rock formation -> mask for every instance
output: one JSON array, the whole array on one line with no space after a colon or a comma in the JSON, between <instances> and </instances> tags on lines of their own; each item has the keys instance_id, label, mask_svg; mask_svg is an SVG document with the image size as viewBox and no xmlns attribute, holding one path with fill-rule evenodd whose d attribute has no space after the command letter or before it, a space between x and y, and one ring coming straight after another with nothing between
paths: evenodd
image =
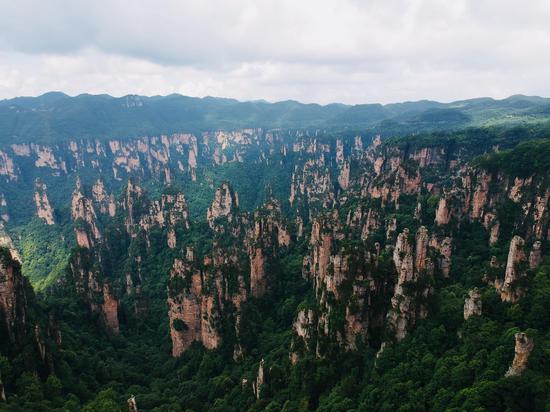
<instances>
[{"instance_id":1,"label":"rock formation","mask_svg":"<svg viewBox=\"0 0 550 412\"><path fill-rule=\"evenodd\" d=\"M6 401L6 397L3 383L1 374L1 370L0 373L0 401Z\"/></svg>"},{"instance_id":2,"label":"rock formation","mask_svg":"<svg viewBox=\"0 0 550 412\"><path fill-rule=\"evenodd\" d=\"M255 381L253 384L253 390L255 395L257 399L260 399L262 386L264 385L265 379L265 362L263 358L260 362L257 373L257 376Z\"/></svg>"},{"instance_id":3,"label":"rock formation","mask_svg":"<svg viewBox=\"0 0 550 412\"><path fill-rule=\"evenodd\" d=\"M225 182L216 190L214 199L207 212L207 220L211 229L222 230L220 226L216 225L216 220L223 217L229 222L233 222L236 217L237 210L239 205L238 202L238 194L234 192L229 183Z\"/></svg>"},{"instance_id":4,"label":"rock formation","mask_svg":"<svg viewBox=\"0 0 550 412\"><path fill-rule=\"evenodd\" d=\"M507 377L520 375L527 367L529 357L534 347L534 343L533 339L529 337L523 332L515 333L515 355L512 364L508 370L506 374Z\"/></svg>"},{"instance_id":5,"label":"rock formation","mask_svg":"<svg viewBox=\"0 0 550 412\"><path fill-rule=\"evenodd\" d=\"M75 232L78 246L89 249L101 240L101 234L99 228L98 229L97 217L92 199L85 197L82 191L81 181L78 179L72 196L71 207L71 216L75 224Z\"/></svg>"},{"instance_id":6,"label":"rock formation","mask_svg":"<svg viewBox=\"0 0 550 412\"><path fill-rule=\"evenodd\" d=\"M280 206L278 202L274 200L270 200L254 213L254 228L249 233L247 237L248 249L251 270L250 275L250 288L252 296L258 298L263 296L267 291L269 284L269 280L266 272L268 266L277 255L279 249L288 247L290 243L290 235L286 226L283 222Z\"/></svg>"},{"instance_id":7,"label":"rock formation","mask_svg":"<svg viewBox=\"0 0 550 412\"><path fill-rule=\"evenodd\" d=\"M541 252L542 243L539 241L537 241L533 243L532 249L529 256L529 268L531 269L535 269L539 266L542 261L542 250Z\"/></svg>"},{"instance_id":8,"label":"rock formation","mask_svg":"<svg viewBox=\"0 0 550 412\"><path fill-rule=\"evenodd\" d=\"M105 185L102 179L97 179L92 188L92 195L93 201L96 206L101 214L107 214L111 217L114 217L116 213L116 204L113 194L109 195L106 190Z\"/></svg>"},{"instance_id":9,"label":"rock formation","mask_svg":"<svg viewBox=\"0 0 550 412\"><path fill-rule=\"evenodd\" d=\"M148 205L148 211L140 217L139 225L139 229L145 233L148 244L149 242L148 234L152 228L167 228L167 244L169 248L174 249L177 243L176 230L178 226L184 229L189 229L189 216L187 204L183 193L179 192L175 194L163 194L160 199L149 202L143 202Z\"/></svg>"},{"instance_id":10,"label":"rock formation","mask_svg":"<svg viewBox=\"0 0 550 412\"><path fill-rule=\"evenodd\" d=\"M125 211L125 224L127 233L134 237L137 235L136 229L136 225L139 221L140 216L143 214L143 206L141 202L143 194L143 189L131 180L128 180L125 196L123 204L123 208Z\"/></svg>"},{"instance_id":11,"label":"rock formation","mask_svg":"<svg viewBox=\"0 0 550 412\"><path fill-rule=\"evenodd\" d=\"M99 257L94 250L85 249L81 249L70 258L67 276L65 280L67 285L74 288L79 296L84 300L91 311L100 314L103 324L109 332L115 334L119 333L118 307L119 303L112 290L109 280L105 277L97 263L93 262Z\"/></svg>"},{"instance_id":12,"label":"rock formation","mask_svg":"<svg viewBox=\"0 0 550 412\"><path fill-rule=\"evenodd\" d=\"M206 348L211 349L218 347L221 342L220 327L219 323L225 309L230 305L238 312L242 303L246 300L246 291L242 274L243 268L239 266L238 255L235 250L220 249L215 246L213 257L206 257L202 265L198 262L181 259L176 259L171 272L167 300L169 308L170 331L173 345L172 353L174 357L178 357L195 341L201 342ZM229 282L235 282L237 287L233 290L229 289ZM228 279L234 273L237 279ZM186 253L188 257L193 254Z\"/></svg>"},{"instance_id":13,"label":"rock formation","mask_svg":"<svg viewBox=\"0 0 550 412\"><path fill-rule=\"evenodd\" d=\"M410 233L408 229L404 229L398 236L393 253L393 259L398 276L391 302L391 308L387 316L389 328L394 332L397 341L402 340L406 335L408 329L413 326L417 318L423 318L427 316L427 309L425 302L431 291L431 287L427 283L419 289L417 285L420 279L433 275L433 268L426 258L428 251L428 236L426 228L421 227L416 234L416 246L414 252L411 244Z\"/></svg>"},{"instance_id":14,"label":"rock formation","mask_svg":"<svg viewBox=\"0 0 550 412\"><path fill-rule=\"evenodd\" d=\"M375 275L379 245L372 248L362 244L350 249L341 247L346 236L337 214L333 213L318 217L313 223L310 239L310 251L304 259L303 268L303 275L312 282L318 304L315 309L305 309L299 312L293 328L294 336L291 351L291 359L295 362L303 350L314 351L319 356L323 355L328 343L348 349L356 349L358 340L368 341L370 328L379 328L383 322L383 316L380 312L381 307L375 308L370 305L372 301L385 292L385 283L380 279L376 280ZM341 311L344 322L333 322L330 313L336 310ZM359 222L356 226L356 233L359 237L364 222Z\"/></svg>"},{"instance_id":15,"label":"rock formation","mask_svg":"<svg viewBox=\"0 0 550 412\"><path fill-rule=\"evenodd\" d=\"M526 258L523 248L524 248L524 239L516 235L511 239L509 250L506 267L504 281L502 282L497 279L495 286L499 292L503 301L515 303L523 296L524 290L519 286L517 284L520 278L524 275L523 268Z\"/></svg>"},{"instance_id":16,"label":"rock formation","mask_svg":"<svg viewBox=\"0 0 550 412\"><path fill-rule=\"evenodd\" d=\"M25 333L26 325L28 294L32 292L29 282L21 273L21 267L18 261L13 260L8 249L4 248L0 248L0 328L6 331L6 335L11 343L15 343L22 338Z\"/></svg>"},{"instance_id":17,"label":"rock formation","mask_svg":"<svg viewBox=\"0 0 550 412\"><path fill-rule=\"evenodd\" d=\"M435 221L437 225L445 225L449 223L450 219L450 212L447 204L447 200L444 196L439 201L439 202L436 213Z\"/></svg>"},{"instance_id":18,"label":"rock formation","mask_svg":"<svg viewBox=\"0 0 550 412\"><path fill-rule=\"evenodd\" d=\"M36 215L40 218L44 220L46 224L51 225L55 224L54 217L54 212L47 195L47 188L46 184L42 183L41 181L37 180L35 184L35 192L34 197L36 208Z\"/></svg>"},{"instance_id":19,"label":"rock formation","mask_svg":"<svg viewBox=\"0 0 550 412\"><path fill-rule=\"evenodd\" d=\"M474 288L468 292L468 296L465 300L464 309L464 319L466 320L472 316L478 316L482 314L482 305L481 296L478 289Z\"/></svg>"},{"instance_id":20,"label":"rock formation","mask_svg":"<svg viewBox=\"0 0 550 412\"><path fill-rule=\"evenodd\" d=\"M128 411L131 412L138 412L138 410L136 400L134 395L130 395L132 396L127 400L128 407Z\"/></svg>"}]
</instances>

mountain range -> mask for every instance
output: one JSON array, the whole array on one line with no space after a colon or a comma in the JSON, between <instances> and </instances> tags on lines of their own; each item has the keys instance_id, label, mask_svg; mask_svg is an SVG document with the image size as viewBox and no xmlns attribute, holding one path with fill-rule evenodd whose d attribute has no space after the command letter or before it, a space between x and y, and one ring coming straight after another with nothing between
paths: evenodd
<instances>
[{"instance_id":1,"label":"mountain range","mask_svg":"<svg viewBox=\"0 0 550 412\"><path fill-rule=\"evenodd\" d=\"M176 94L150 97L129 95L117 98L107 95L82 94L74 97L58 92L50 92L37 97L19 97L0 101L0 142L9 143L20 142L50 143L71 138L139 137L154 134L168 134L178 132L199 132L205 130L245 128L303 128L369 130L382 134L408 134L441 130L455 130L459 128L500 124L514 124L544 119L550 112L550 98L516 95L500 100L481 98L445 103L426 100L411 102L388 104L330 105L305 104L290 100L273 103L262 101L240 101L233 99L211 97L195 98Z\"/></svg>"}]
</instances>

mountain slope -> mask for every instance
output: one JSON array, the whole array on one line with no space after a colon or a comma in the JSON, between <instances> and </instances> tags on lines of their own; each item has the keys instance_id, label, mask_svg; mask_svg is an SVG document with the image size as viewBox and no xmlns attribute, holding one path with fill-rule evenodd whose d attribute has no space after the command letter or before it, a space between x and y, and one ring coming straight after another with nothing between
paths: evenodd
<instances>
[{"instance_id":1,"label":"mountain slope","mask_svg":"<svg viewBox=\"0 0 550 412\"><path fill-rule=\"evenodd\" d=\"M330 104L325 106L288 101L269 103L261 101L247 102L213 97L199 98L176 95L147 97L132 95L117 98L106 95L94 95L84 94L72 97L54 91L38 97L22 97L0 101L0 142L7 143L25 142L44 143L56 143L72 138L93 138L106 139L114 136L124 138L181 132L195 132L214 129L233 129L246 127L325 128L341 127L358 128L370 128L380 133L388 132L381 125L390 121L393 126L391 132L403 134L421 131L442 130L491 123L505 123L541 120L550 101L539 97L513 96L503 100L475 99L445 104L427 101L383 105L377 104L355 105Z\"/></svg>"}]
</instances>

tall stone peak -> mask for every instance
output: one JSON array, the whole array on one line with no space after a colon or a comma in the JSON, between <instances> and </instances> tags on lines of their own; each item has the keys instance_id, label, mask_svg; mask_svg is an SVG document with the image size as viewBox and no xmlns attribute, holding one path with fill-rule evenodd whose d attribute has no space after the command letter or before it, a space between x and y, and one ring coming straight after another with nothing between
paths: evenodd
<instances>
[{"instance_id":1,"label":"tall stone peak","mask_svg":"<svg viewBox=\"0 0 550 412\"><path fill-rule=\"evenodd\" d=\"M29 282L22 274L20 263L13 259L8 249L4 248L0 248L0 327L5 330L10 342L15 343L23 337L26 327L28 294L32 293Z\"/></svg>"},{"instance_id":2,"label":"tall stone peak","mask_svg":"<svg viewBox=\"0 0 550 412\"><path fill-rule=\"evenodd\" d=\"M472 316L478 316L482 314L482 305L481 294L477 288L473 288L468 292L468 296L465 300L464 309L464 319L466 320Z\"/></svg>"},{"instance_id":3,"label":"tall stone peak","mask_svg":"<svg viewBox=\"0 0 550 412\"><path fill-rule=\"evenodd\" d=\"M280 203L274 199L270 199L261 207L255 211L253 221L253 227L248 231L246 240L249 258L250 258L250 288L252 296L258 298L263 296L268 291L270 280L266 266L275 259L280 248L285 248L289 246L291 240L290 233L281 213Z\"/></svg>"},{"instance_id":4,"label":"tall stone peak","mask_svg":"<svg viewBox=\"0 0 550 412\"><path fill-rule=\"evenodd\" d=\"M36 303L36 297L29 281L22 273L20 263L12 257L10 251L6 248L0 247L0 335L3 339L2 348L9 347L8 352L15 353L23 351L22 358L34 372L45 371L49 373L53 371L51 351L55 343L59 344L60 333L55 323L53 315L45 317ZM2 381L2 376L0 376L0 401L6 401L6 396Z\"/></svg>"},{"instance_id":5,"label":"tall stone peak","mask_svg":"<svg viewBox=\"0 0 550 412\"><path fill-rule=\"evenodd\" d=\"M137 223L142 212L141 207L141 201L145 191L130 178L127 183L125 194L122 206L126 213L125 220L126 232L132 236L137 236L134 228Z\"/></svg>"},{"instance_id":6,"label":"tall stone peak","mask_svg":"<svg viewBox=\"0 0 550 412\"><path fill-rule=\"evenodd\" d=\"M92 196L94 202L98 207L99 213L103 214L107 214L111 217L114 217L116 213L116 204L115 199L113 194L108 193L103 179L99 178L94 182L91 190Z\"/></svg>"},{"instance_id":7,"label":"tall stone peak","mask_svg":"<svg viewBox=\"0 0 550 412\"><path fill-rule=\"evenodd\" d=\"M506 374L507 377L521 375L527 367L529 357L531 353L534 348L534 340L525 333L519 332L515 334L515 353L513 361L511 365Z\"/></svg>"},{"instance_id":8,"label":"tall stone peak","mask_svg":"<svg viewBox=\"0 0 550 412\"><path fill-rule=\"evenodd\" d=\"M144 202L148 206L145 213L140 216L139 221L139 229L145 233L147 242L149 245L149 232L154 227L167 229L167 244L169 248L174 249L177 244L176 226L180 225L185 229L190 229L188 205L182 192L172 192L161 195L160 199ZM136 227L131 232L136 234Z\"/></svg>"},{"instance_id":9,"label":"tall stone peak","mask_svg":"<svg viewBox=\"0 0 550 412\"><path fill-rule=\"evenodd\" d=\"M89 249L95 245L102 238L98 225L97 217L92 198L86 197L83 192L84 192L80 179L77 179L75 188L72 195L71 202L71 216L75 224L75 233L78 246Z\"/></svg>"},{"instance_id":10,"label":"tall stone peak","mask_svg":"<svg viewBox=\"0 0 550 412\"><path fill-rule=\"evenodd\" d=\"M170 331L172 343L172 356L179 357L195 341L201 342L206 348L212 349L217 347L222 340L215 326L215 321L218 317L216 296L203 291L204 275L201 270L191 263L181 259L176 259L171 270L167 301L169 309L168 313L170 325ZM184 278L188 280L189 285L184 287L178 286Z\"/></svg>"},{"instance_id":11,"label":"tall stone peak","mask_svg":"<svg viewBox=\"0 0 550 412\"><path fill-rule=\"evenodd\" d=\"M236 218L239 206L238 194L233 189L229 182L223 182L216 190L213 201L207 212L207 221L212 229L216 229L215 220L221 218L225 218L229 222L233 222Z\"/></svg>"},{"instance_id":12,"label":"tall stone peak","mask_svg":"<svg viewBox=\"0 0 550 412\"><path fill-rule=\"evenodd\" d=\"M542 242L538 240L533 243L531 251L529 255L529 268L531 269L535 269L541 264L542 260Z\"/></svg>"},{"instance_id":13,"label":"tall stone peak","mask_svg":"<svg viewBox=\"0 0 550 412\"><path fill-rule=\"evenodd\" d=\"M100 315L101 320L105 328L111 333L115 335L119 333L119 320L118 315L119 301L115 294L110 280L102 271L98 263L99 255L94 249L83 248L78 250L71 257L69 261L68 268L65 280L68 287L74 288L75 292L81 297L91 311Z\"/></svg>"},{"instance_id":14,"label":"tall stone peak","mask_svg":"<svg viewBox=\"0 0 550 412\"><path fill-rule=\"evenodd\" d=\"M525 275L524 267L527 259L524 250L525 240L516 234L512 239L510 243L509 251L506 266L504 280L497 279L495 286L499 292L503 301L514 303L518 301L525 293L525 290L516 285L518 280Z\"/></svg>"},{"instance_id":15,"label":"tall stone peak","mask_svg":"<svg viewBox=\"0 0 550 412\"><path fill-rule=\"evenodd\" d=\"M54 210L49 201L47 193L47 185L40 180L38 178L35 182L35 190L34 197L36 209L36 215L41 219L48 225L52 225L55 224L54 215Z\"/></svg>"},{"instance_id":16,"label":"tall stone peak","mask_svg":"<svg viewBox=\"0 0 550 412\"><path fill-rule=\"evenodd\" d=\"M398 236L393 251L393 259L397 275L397 280L394 290L394 294L391 300L391 308L388 313L387 318L389 327L393 332L397 341L403 340L409 329L415 324L417 319L421 319L427 317L427 309L426 300L432 291L429 281L420 289L412 291L407 285L416 284L422 277L432 277L434 273L434 266L429 256L429 237L427 228L421 226L414 237L406 227Z\"/></svg>"}]
</instances>

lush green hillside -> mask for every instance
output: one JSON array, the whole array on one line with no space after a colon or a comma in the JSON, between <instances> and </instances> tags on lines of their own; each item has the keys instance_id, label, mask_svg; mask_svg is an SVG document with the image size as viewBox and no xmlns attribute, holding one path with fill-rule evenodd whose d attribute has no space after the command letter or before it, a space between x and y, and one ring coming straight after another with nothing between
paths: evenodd
<instances>
[{"instance_id":1,"label":"lush green hillside","mask_svg":"<svg viewBox=\"0 0 550 412\"><path fill-rule=\"evenodd\" d=\"M133 95L117 98L106 95L82 95L70 97L62 93L54 92L37 97L22 97L0 101L0 143L20 142L53 143L71 138L88 138L131 137L187 131L192 132L213 129L230 129L246 127L287 127L304 128L308 127L331 128L335 127L368 128L378 132L403 134L423 131L444 130L488 124L505 124L537 121L544 117L549 105L549 99L523 96L513 96L503 100L475 99L444 104L430 101L410 102L384 105L376 104L354 105L331 104L325 106L288 101L270 103L263 101L241 102L236 100L210 97L198 98L177 95L146 97Z\"/></svg>"}]
</instances>

